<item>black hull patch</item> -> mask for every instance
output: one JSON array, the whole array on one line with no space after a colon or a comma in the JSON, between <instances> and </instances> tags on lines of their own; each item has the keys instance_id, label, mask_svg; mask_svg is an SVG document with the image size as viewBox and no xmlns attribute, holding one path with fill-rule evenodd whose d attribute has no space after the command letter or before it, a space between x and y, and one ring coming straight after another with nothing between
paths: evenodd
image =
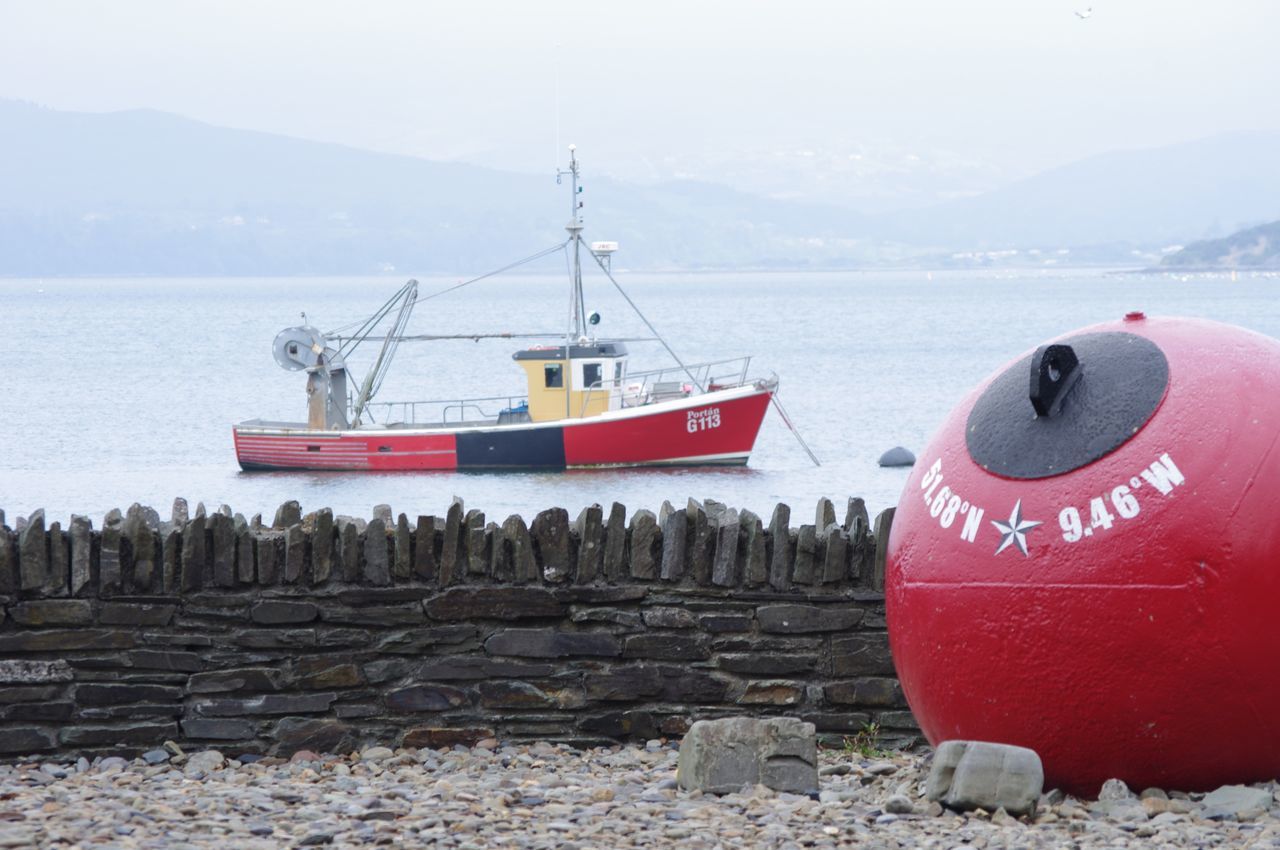
<instances>
[{"instance_id":1,"label":"black hull patch","mask_svg":"<svg viewBox=\"0 0 1280 850\"><path fill-rule=\"evenodd\" d=\"M565 469L565 452L562 426L504 431L490 431L474 433L460 432L456 435L456 456L458 469Z\"/></svg>"}]
</instances>

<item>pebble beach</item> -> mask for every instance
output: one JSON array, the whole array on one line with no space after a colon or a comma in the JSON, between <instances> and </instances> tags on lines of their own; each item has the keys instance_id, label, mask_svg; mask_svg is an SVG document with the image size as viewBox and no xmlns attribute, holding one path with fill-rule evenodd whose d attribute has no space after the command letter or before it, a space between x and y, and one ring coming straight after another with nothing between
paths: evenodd
<instances>
[{"instance_id":1,"label":"pebble beach","mask_svg":"<svg viewBox=\"0 0 1280 850\"><path fill-rule=\"evenodd\" d=\"M199 850L331 846L571 848L679 847L684 848L866 848L1183 847L1280 847L1280 824L1271 807L1274 784L1241 789L1250 801L1247 809L1228 813L1196 796L1146 789L1141 796L1112 786L1100 802L1046 794L1034 816L1015 820L1002 811L953 814L924 799L928 755L828 750L820 752L821 791L818 798L777 793L758 785L721 797L680 790L676 783L677 745L655 740L643 745L582 750L548 743L510 745L491 740L449 750L372 748L346 755L296 754L291 760L238 758L211 751L186 754L174 747L131 760L114 757L55 762L34 761L0 766L0 847Z\"/></svg>"}]
</instances>

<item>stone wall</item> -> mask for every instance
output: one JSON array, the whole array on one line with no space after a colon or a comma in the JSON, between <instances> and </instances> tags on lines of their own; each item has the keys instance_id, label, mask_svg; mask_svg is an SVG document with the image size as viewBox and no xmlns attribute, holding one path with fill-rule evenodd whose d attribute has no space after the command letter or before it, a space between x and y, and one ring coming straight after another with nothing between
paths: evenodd
<instances>
[{"instance_id":1,"label":"stone wall","mask_svg":"<svg viewBox=\"0 0 1280 850\"><path fill-rule=\"evenodd\" d=\"M890 511L870 523L861 500L850 500L843 519L824 498L812 523L792 527L789 507L780 504L768 520L709 501L653 511L591 506L574 519L563 509L544 510L528 525L517 515L498 524L455 500L443 516L396 516L380 505L370 521L284 504L270 524L222 509L210 514L177 501L169 521L141 505L109 514L100 530L80 516L63 525L37 512L10 529L0 511L0 757L43 752L136 752L171 740L236 752L287 754L298 749L342 751L371 742L434 747L489 737L593 742L681 735L695 719L738 714L787 714L813 721L821 732L849 736L877 723L886 741L910 743L919 735L893 674L883 614L883 552Z\"/></svg>"}]
</instances>

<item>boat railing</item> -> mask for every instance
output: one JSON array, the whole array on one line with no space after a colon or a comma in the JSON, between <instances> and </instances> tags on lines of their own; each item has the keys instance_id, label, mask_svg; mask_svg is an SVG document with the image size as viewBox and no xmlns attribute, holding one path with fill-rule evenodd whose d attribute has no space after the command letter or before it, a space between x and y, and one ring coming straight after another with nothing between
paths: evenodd
<instances>
[{"instance_id":1,"label":"boat railing","mask_svg":"<svg viewBox=\"0 0 1280 850\"><path fill-rule=\"evenodd\" d=\"M693 395L698 387L710 391L746 385L752 356L672 366L642 371L628 371L621 381L603 380L595 382L585 390L580 416L585 416L593 397L618 391L622 407L634 407Z\"/></svg>"},{"instance_id":2,"label":"boat railing","mask_svg":"<svg viewBox=\"0 0 1280 850\"><path fill-rule=\"evenodd\" d=\"M635 407L690 396L700 387L709 391L746 385L752 357L746 356L628 373L619 381L613 379L597 381L583 391L580 417L585 417L593 399L618 393L622 407ZM364 417L369 423L385 425L459 425L501 422L505 413L516 417L527 412L528 396L507 395L477 398L374 402L366 403Z\"/></svg>"},{"instance_id":3,"label":"boat railing","mask_svg":"<svg viewBox=\"0 0 1280 850\"><path fill-rule=\"evenodd\" d=\"M646 385L675 382L688 383L691 375L696 384L707 389L738 386L746 383L751 360L750 356L698 363L672 366L639 372L629 371L625 377L628 385L639 383Z\"/></svg>"},{"instance_id":4,"label":"boat railing","mask_svg":"<svg viewBox=\"0 0 1280 850\"><path fill-rule=\"evenodd\" d=\"M452 425L472 423L478 424L497 421L503 413L518 413L527 411L527 398L523 396L494 396L468 399L446 399L403 401L371 402L366 405L366 414L370 422L387 425L402 424L435 424Z\"/></svg>"}]
</instances>

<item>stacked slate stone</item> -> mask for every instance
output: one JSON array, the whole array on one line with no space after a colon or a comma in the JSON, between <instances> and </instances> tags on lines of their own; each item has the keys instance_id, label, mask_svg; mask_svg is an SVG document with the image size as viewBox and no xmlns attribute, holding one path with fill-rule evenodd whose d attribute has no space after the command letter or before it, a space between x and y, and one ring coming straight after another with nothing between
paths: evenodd
<instances>
[{"instance_id":1,"label":"stacked slate stone","mask_svg":"<svg viewBox=\"0 0 1280 850\"><path fill-rule=\"evenodd\" d=\"M589 506L574 519L561 507L496 523L455 499L443 516L410 517L379 505L370 521L321 510L304 516L296 501L282 505L271 522L176 501L169 520L143 505L109 513L98 530L83 516L48 524L42 510L8 528L0 512L0 753L9 757L53 750L137 752L171 739L238 752L285 754L301 749L341 751L370 742L435 747L490 737L594 743L682 734L695 720L747 714L799 716L827 734L852 734L878 723L885 741L913 742L918 734L894 677L883 617L883 551L891 510L871 524L861 500L851 499L841 522L830 500L819 501L814 524L791 528L789 507L778 505L769 521L709 500L653 511Z\"/></svg>"}]
</instances>

